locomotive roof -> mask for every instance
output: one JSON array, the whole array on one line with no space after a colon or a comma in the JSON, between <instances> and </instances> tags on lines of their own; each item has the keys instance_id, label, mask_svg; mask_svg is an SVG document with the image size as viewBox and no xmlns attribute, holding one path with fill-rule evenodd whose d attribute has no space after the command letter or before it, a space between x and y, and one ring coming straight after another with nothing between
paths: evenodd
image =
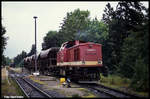
<instances>
[{"instance_id":1,"label":"locomotive roof","mask_svg":"<svg viewBox=\"0 0 150 99\"><path fill-rule=\"evenodd\" d=\"M99 43L89 42L78 40L73 40L75 41L70 41L63 43L66 44L74 44L75 45L87 43L99 44ZM100 45L101 45L102 44L100 44Z\"/></svg>"},{"instance_id":2,"label":"locomotive roof","mask_svg":"<svg viewBox=\"0 0 150 99\"><path fill-rule=\"evenodd\" d=\"M82 43L86 43L86 41L76 40L72 40L74 41L69 41L64 43L76 43L77 42Z\"/></svg>"}]
</instances>

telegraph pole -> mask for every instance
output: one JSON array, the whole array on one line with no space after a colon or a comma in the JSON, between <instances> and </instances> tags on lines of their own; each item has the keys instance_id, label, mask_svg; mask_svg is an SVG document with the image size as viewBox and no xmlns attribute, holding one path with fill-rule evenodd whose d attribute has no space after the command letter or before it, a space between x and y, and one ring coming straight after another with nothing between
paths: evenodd
<instances>
[{"instance_id":1,"label":"telegraph pole","mask_svg":"<svg viewBox=\"0 0 150 99\"><path fill-rule=\"evenodd\" d=\"M32 17L35 19L35 73L37 70L37 56L36 43L36 20L37 16Z\"/></svg>"}]
</instances>

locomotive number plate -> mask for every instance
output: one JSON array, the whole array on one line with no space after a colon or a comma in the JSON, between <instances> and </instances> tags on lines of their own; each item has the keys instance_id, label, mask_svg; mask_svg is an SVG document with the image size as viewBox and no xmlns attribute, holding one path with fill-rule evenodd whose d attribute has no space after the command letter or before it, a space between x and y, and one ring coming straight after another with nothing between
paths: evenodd
<instances>
[{"instance_id":1,"label":"locomotive number plate","mask_svg":"<svg viewBox=\"0 0 150 99\"><path fill-rule=\"evenodd\" d=\"M96 51L96 49L87 49L87 51Z\"/></svg>"}]
</instances>

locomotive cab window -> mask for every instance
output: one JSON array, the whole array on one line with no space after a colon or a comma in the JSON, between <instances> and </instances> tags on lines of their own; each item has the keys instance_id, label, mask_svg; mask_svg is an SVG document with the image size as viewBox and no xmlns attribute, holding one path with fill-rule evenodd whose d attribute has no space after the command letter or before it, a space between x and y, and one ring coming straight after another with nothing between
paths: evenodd
<instances>
[{"instance_id":1,"label":"locomotive cab window","mask_svg":"<svg viewBox=\"0 0 150 99\"><path fill-rule=\"evenodd\" d=\"M60 51L64 49L66 45L66 43L65 43L61 45Z\"/></svg>"},{"instance_id":2,"label":"locomotive cab window","mask_svg":"<svg viewBox=\"0 0 150 99\"><path fill-rule=\"evenodd\" d=\"M70 41L70 43L69 41L66 45L66 48L69 48L75 45L75 42Z\"/></svg>"},{"instance_id":3,"label":"locomotive cab window","mask_svg":"<svg viewBox=\"0 0 150 99\"><path fill-rule=\"evenodd\" d=\"M73 44L68 44L67 43L66 48L69 48L75 45Z\"/></svg>"}]
</instances>

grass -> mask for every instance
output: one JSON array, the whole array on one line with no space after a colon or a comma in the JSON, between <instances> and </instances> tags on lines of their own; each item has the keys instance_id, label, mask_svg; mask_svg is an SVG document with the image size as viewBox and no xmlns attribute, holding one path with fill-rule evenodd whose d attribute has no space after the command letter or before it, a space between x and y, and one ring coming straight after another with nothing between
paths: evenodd
<instances>
[{"instance_id":1,"label":"grass","mask_svg":"<svg viewBox=\"0 0 150 99\"><path fill-rule=\"evenodd\" d=\"M97 97L88 90L84 88L77 88L81 91L84 91L86 93L81 97L84 98L93 98Z\"/></svg>"},{"instance_id":2,"label":"grass","mask_svg":"<svg viewBox=\"0 0 150 99\"><path fill-rule=\"evenodd\" d=\"M2 79L1 84L1 89L2 93L1 91L1 97L4 97L7 96L5 97L10 96L21 96L25 97L24 93L22 91L15 81L9 77L8 76L6 73L6 69L9 70L11 69L7 66L5 70L5 68L1 69L2 73L2 77L1 75Z\"/></svg>"},{"instance_id":3,"label":"grass","mask_svg":"<svg viewBox=\"0 0 150 99\"><path fill-rule=\"evenodd\" d=\"M8 77L10 83L9 85L7 79L2 80L1 84L2 90L1 88L2 92L1 95L2 97L7 96L21 96L25 97L25 96L20 88L16 83L15 81Z\"/></svg>"},{"instance_id":4,"label":"grass","mask_svg":"<svg viewBox=\"0 0 150 99\"><path fill-rule=\"evenodd\" d=\"M21 96L26 97L22 90L20 88L15 81L16 80L14 80L10 78L8 79L11 79L10 82L12 85L13 86L15 87L16 91L17 94Z\"/></svg>"},{"instance_id":5,"label":"grass","mask_svg":"<svg viewBox=\"0 0 150 99\"><path fill-rule=\"evenodd\" d=\"M101 75L101 78L100 83L109 84L110 85L114 85L123 86L124 87L125 86L126 87L127 85L128 87L131 82L129 79L120 77L121 76L114 75L110 75L107 77L105 77Z\"/></svg>"},{"instance_id":6,"label":"grass","mask_svg":"<svg viewBox=\"0 0 150 99\"><path fill-rule=\"evenodd\" d=\"M22 68L20 67L13 68L9 67L8 68L7 66L8 70L13 70L14 72L21 73L22 72Z\"/></svg>"},{"instance_id":7,"label":"grass","mask_svg":"<svg viewBox=\"0 0 150 99\"><path fill-rule=\"evenodd\" d=\"M47 84L37 79L32 75L30 76L28 77L35 82L36 82L40 84Z\"/></svg>"},{"instance_id":8,"label":"grass","mask_svg":"<svg viewBox=\"0 0 150 99\"><path fill-rule=\"evenodd\" d=\"M73 93L72 98L80 98L82 97L78 94L74 94Z\"/></svg>"},{"instance_id":9,"label":"grass","mask_svg":"<svg viewBox=\"0 0 150 99\"><path fill-rule=\"evenodd\" d=\"M66 92L66 91L55 88L50 89L53 90L62 94L66 96L68 97L66 98L95 98L96 96L91 93L91 92L84 88L77 88L78 90L83 92L85 94L81 95L77 93L73 93L70 91L71 92Z\"/></svg>"},{"instance_id":10,"label":"grass","mask_svg":"<svg viewBox=\"0 0 150 99\"><path fill-rule=\"evenodd\" d=\"M100 83L106 86L120 90L124 91L124 90L128 92L129 93L137 94L140 95L148 97L148 92L141 92L135 91L131 88L130 87L131 80L127 78L123 78L119 76L115 75L108 75L108 77L104 77L102 74L101 77Z\"/></svg>"}]
</instances>

